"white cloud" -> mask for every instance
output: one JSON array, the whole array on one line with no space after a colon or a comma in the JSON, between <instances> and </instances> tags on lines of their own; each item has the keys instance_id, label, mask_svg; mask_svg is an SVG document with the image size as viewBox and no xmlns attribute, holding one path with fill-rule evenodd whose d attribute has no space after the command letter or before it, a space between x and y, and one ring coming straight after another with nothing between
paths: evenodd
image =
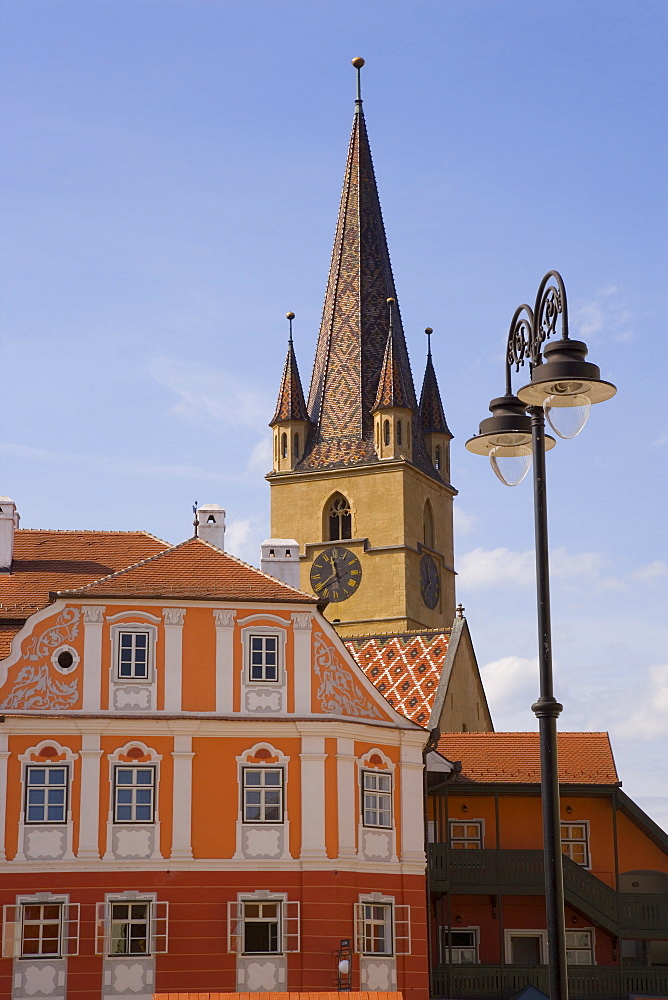
<instances>
[{"instance_id":1,"label":"white cloud","mask_svg":"<svg viewBox=\"0 0 668 1000\"><path fill-rule=\"evenodd\" d=\"M517 728L525 730L536 728L536 721L530 707L538 696L538 671L537 658L524 658L511 655L485 664L481 669L483 683L496 729L505 731Z\"/></svg>"},{"instance_id":2,"label":"white cloud","mask_svg":"<svg viewBox=\"0 0 668 1000\"><path fill-rule=\"evenodd\" d=\"M476 517L467 513L459 506L453 507L454 527L455 533L459 536L463 536L469 534L474 528L476 524Z\"/></svg>"},{"instance_id":3,"label":"white cloud","mask_svg":"<svg viewBox=\"0 0 668 1000\"><path fill-rule=\"evenodd\" d=\"M257 519L250 518L234 518L229 521L226 528L225 543L226 551L251 565L259 566L260 548L260 539L264 537L262 533L262 526Z\"/></svg>"},{"instance_id":4,"label":"white cloud","mask_svg":"<svg viewBox=\"0 0 668 1000\"><path fill-rule=\"evenodd\" d=\"M642 582L650 582L664 576L668 571L668 565L660 560L656 560L638 568L630 574L632 579Z\"/></svg>"},{"instance_id":5,"label":"white cloud","mask_svg":"<svg viewBox=\"0 0 668 1000\"><path fill-rule=\"evenodd\" d=\"M597 291L589 301L581 304L574 310L573 317L579 336L584 340L604 331L616 341L621 343L633 341L634 333L629 324L632 318L630 313L619 300L620 289L616 286L612 285Z\"/></svg>"},{"instance_id":6,"label":"white cloud","mask_svg":"<svg viewBox=\"0 0 668 1000\"><path fill-rule=\"evenodd\" d=\"M459 562L459 575L462 586L470 588L492 587L501 584L515 583L525 586L531 585L535 578L533 551L518 553L503 547L491 550L485 550L479 547L461 556Z\"/></svg>"},{"instance_id":7,"label":"white cloud","mask_svg":"<svg viewBox=\"0 0 668 1000\"><path fill-rule=\"evenodd\" d=\"M271 449L272 445L271 436L267 433L257 443L253 448L249 457L246 468L247 472L255 472L263 475L270 471L272 466L272 453Z\"/></svg>"},{"instance_id":8,"label":"white cloud","mask_svg":"<svg viewBox=\"0 0 668 1000\"><path fill-rule=\"evenodd\" d=\"M668 663L651 666L644 677L644 683L634 689L632 696L618 703L618 710L628 706L629 714L611 727L614 735L620 738L645 741L660 737L668 736Z\"/></svg>"},{"instance_id":9,"label":"white cloud","mask_svg":"<svg viewBox=\"0 0 668 1000\"><path fill-rule=\"evenodd\" d=\"M205 418L234 426L242 425L257 428L267 424L267 398L245 374L224 370L194 362L188 363L179 360L162 357L153 360L149 366L148 372L156 381L175 394L177 398L169 411L190 420Z\"/></svg>"}]
</instances>

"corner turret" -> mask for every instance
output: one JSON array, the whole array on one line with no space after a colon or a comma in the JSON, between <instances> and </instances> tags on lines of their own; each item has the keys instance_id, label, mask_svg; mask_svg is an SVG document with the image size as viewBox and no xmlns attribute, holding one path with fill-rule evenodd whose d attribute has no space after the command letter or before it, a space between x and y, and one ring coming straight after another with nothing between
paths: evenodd
<instances>
[{"instance_id":1,"label":"corner turret","mask_svg":"<svg viewBox=\"0 0 668 1000\"><path fill-rule=\"evenodd\" d=\"M404 369L399 362L394 330L393 315L394 298L388 298L389 322L389 330L383 363L375 402L372 411L374 419L374 442L377 456L381 460L402 458L412 460L412 422L414 415L412 386L408 384Z\"/></svg>"},{"instance_id":2,"label":"corner turret","mask_svg":"<svg viewBox=\"0 0 668 1000\"><path fill-rule=\"evenodd\" d=\"M450 482L450 442L453 436L449 430L446 420L431 355L431 342L432 328L427 327L425 331L428 339L428 353L419 406L420 425L426 448L435 469L446 484Z\"/></svg>"},{"instance_id":3,"label":"corner turret","mask_svg":"<svg viewBox=\"0 0 668 1000\"><path fill-rule=\"evenodd\" d=\"M273 472L292 472L304 453L310 425L293 345L292 328L294 313L290 312L286 314L289 323L289 335L288 350L275 412L269 426L273 428Z\"/></svg>"}]
</instances>

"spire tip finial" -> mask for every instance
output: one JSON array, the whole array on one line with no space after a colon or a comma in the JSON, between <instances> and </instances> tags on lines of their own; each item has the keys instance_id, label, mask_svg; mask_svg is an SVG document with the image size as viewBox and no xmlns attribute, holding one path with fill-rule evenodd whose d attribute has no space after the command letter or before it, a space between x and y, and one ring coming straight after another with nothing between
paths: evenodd
<instances>
[{"instance_id":1,"label":"spire tip finial","mask_svg":"<svg viewBox=\"0 0 668 1000\"><path fill-rule=\"evenodd\" d=\"M356 108L358 112L361 108L362 101L361 96L361 69L365 64L365 60L361 57L357 56L351 60L353 66L357 72L357 85Z\"/></svg>"},{"instance_id":2,"label":"spire tip finial","mask_svg":"<svg viewBox=\"0 0 668 1000\"><path fill-rule=\"evenodd\" d=\"M425 328L425 333L428 339L428 357L431 357L431 335L433 334L433 330L430 326Z\"/></svg>"},{"instance_id":3,"label":"spire tip finial","mask_svg":"<svg viewBox=\"0 0 668 1000\"><path fill-rule=\"evenodd\" d=\"M289 344L291 345L293 341L292 332L292 321L294 320L295 316L294 312L290 312L286 313L286 317L289 322Z\"/></svg>"}]
</instances>

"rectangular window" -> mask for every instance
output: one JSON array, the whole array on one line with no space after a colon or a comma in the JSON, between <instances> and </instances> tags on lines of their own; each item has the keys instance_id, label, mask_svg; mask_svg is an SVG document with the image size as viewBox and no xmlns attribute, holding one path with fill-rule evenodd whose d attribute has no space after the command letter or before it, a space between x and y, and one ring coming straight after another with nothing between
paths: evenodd
<instances>
[{"instance_id":1,"label":"rectangular window","mask_svg":"<svg viewBox=\"0 0 668 1000\"><path fill-rule=\"evenodd\" d=\"M64 766L35 766L29 765L26 770L25 823L65 823L67 819L68 768Z\"/></svg>"},{"instance_id":2,"label":"rectangular window","mask_svg":"<svg viewBox=\"0 0 668 1000\"><path fill-rule=\"evenodd\" d=\"M362 903L362 952L367 955L374 954L391 955L393 951L392 932L392 904Z\"/></svg>"},{"instance_id":3,"label":"rectangular window","mask_svg":"<svg viewBox=\"0 0 668 1000\"><path fill-rule=\"evenodd\" d=\"M118 632L118 679L126 679L147 680L149 675L149 632L133 631L131 632Z\"/></svg>"},{"instance_id":4,"label":"rectangular window","mask_svg":"<svg viewBox=\"0 0 668 1000\"><path fill-rule=\"evenodd\" d=\"M155 768L151 766L117 766L115 770L114 791L114 823L154 823Z\"/></svg>"},{"instance_id":5,"label":"rectangular window","mask_svg":"<svg viewBox=\"0 0 668 1000\"><path fill-rule=\"evenodd\" d=\"M243 952L247 954L261 954L278 953L283 950L280 945L281 939L281 901L243 901Z\"/></svg>"},{"instance_id":6,"label":"rectangular window","mask_svg":"<svg viewBox=\"0 0 668 1000\"><path fill-rule=\"evenodd\" d=\"M441 929L441 963L446 964L450 961L454 964L475 964L478 960L478 928L454 929L450 930L446 927Z\"/></svg>"},{"instance_id":7,"label":"rectangular window","mask_svg":"<svg viewBox=\"0 0 668 1000\"><path fill-rule=\"evenodd\" d=\"M483 843L483 824L480 820L463 822L458 820L450 820L449 826L450 838L450 847L453 849L468 850L473 849L482 849Z\"/></svg>"},{"instance_id":8,"label":"rectangular window","mask_svg":"<svg viewBox=\"0 0 668 1000\"><path fill-rule=\"evenodd\" d=\"M249 823L283 823L283 768L256 768L244 767L243 772L243 821Z\"/></svg>"},{"instance_id":9,"label":"rectangular window","mask_svg":"<svg viewBox=\"0 0 668 1000\"><path fill-rule=\"evenodd\" d=\"M22 906L21 937L21 957L27 957L48 956L53 957L60 957L62 950L62 905L58 903L30 903Z\"/></svg>"},{"instance_id":10,"label":"rectangular window","mask_svg":"<svg viewBox=\"0 0 668 1000\"><path fill-rule=\"evenodd\" d=\"M592 932L588 930L569 931L567 930L565 935L566 937L567 961L568 965L593 965L593 953Z\"/></svg>"},{"instance_id":11,"label":"rectangular window","mask_svg":"<svg viewBox=\"0 0 668 1000\"><path fill-rule=\"evenodd\" d=\"M151 905L149 901L111 902L110 927L110 943L109 956L128 955L146 955L150 953L150 909Z\"/></svg>"},{"instance_id":12,"label":"rectangular window","mask_svg":"<svg viewBox=\"0 0 668 1000\"><path fill-rule=\"evenodd\" d=\"M249 673L249 680L253 682L278 682L278 637L270 635L255 635L250 637L249 650L250 654Z\"/></svg>"},{"instance_id":13,"label":"rectangular window","mask_svg":"<svg viewBox=\"0 0 668 1000\"><path fill-rule=\"evenodd\" d=\"M392 828L392 779L390 774L371 771L363 771L363 826Z\"/></svg>"},{"instance_id":14,"label":"rectangular window","mask_svg":"<svg viewBox=\"0 0 668 1000\"><path fill-rule=\"evenodd\" d=\"M589 868L588 825L586 822L570 823L565 823L561 822L561 837L562 853L566 855L576 863Z\"/></svg>"}]
</instances>

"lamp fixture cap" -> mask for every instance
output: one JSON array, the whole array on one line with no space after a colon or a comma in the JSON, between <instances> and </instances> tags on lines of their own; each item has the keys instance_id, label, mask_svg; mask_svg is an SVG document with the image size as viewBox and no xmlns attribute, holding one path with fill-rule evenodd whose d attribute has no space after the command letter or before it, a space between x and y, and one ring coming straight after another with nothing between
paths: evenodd
<instances>
[{"instance_id":1,"label":"lamp fixture cap","mask_svg":"<svg viewBox=\"0 0 668 1000\"><path fill-rule=\"evenodd\" d=\"M587 396L592 404L603 401L612 397L617 391L615 385L600 379L600 367L584 360L588 352L585 342L563 339L545 345L543 349L543 362L534 367L531 374L531 382L518 391L518 398L527 406L542 406L546 399L553 396L559 396L562 406L580 405L581 401L576 397Z\"/></svg>"}]
</instances>

